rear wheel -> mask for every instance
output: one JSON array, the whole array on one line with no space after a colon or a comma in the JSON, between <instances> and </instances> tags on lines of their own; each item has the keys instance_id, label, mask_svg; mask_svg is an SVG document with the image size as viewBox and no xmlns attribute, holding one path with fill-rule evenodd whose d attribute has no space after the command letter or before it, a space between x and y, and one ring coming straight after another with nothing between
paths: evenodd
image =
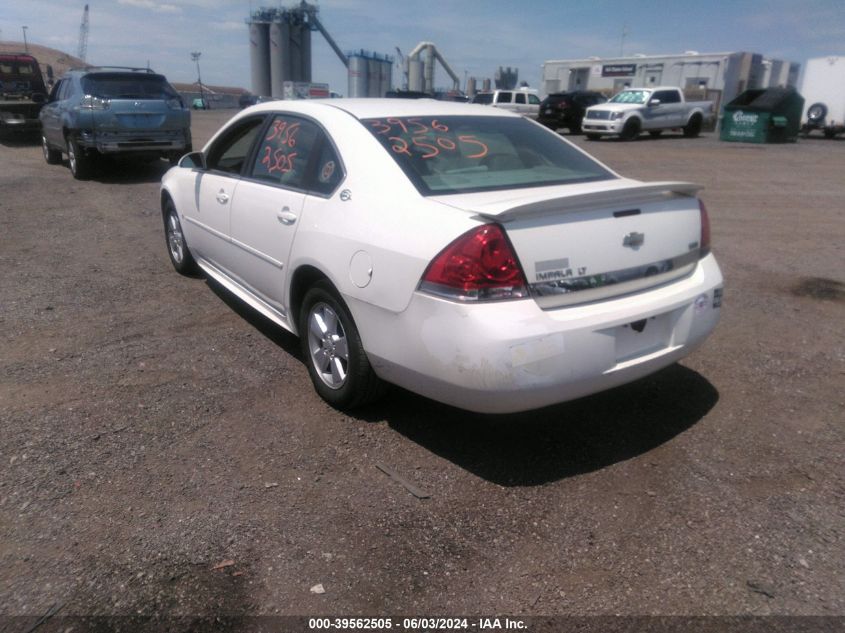
<instances>
[{"instance_id":1,"label":"rear wheel","mask_svg":"<svg viewBox=\"0 0 845 633\"><path fill-rule=\"evenodd\" d=\"M89 178L91 174L93 161L80 147L74 138L68 136L67 143L67 151L70 170L74 178L78 180L84 180Z\"/></svg>"},{"instance_id":2,"label":"rear wheel","mask_svg":"<svg viewBox=\"0 0 845 633\"><path fill-rule=\"evenodd\" d=\"M299 315L299 330L302 352L315 390L329 405L342 410L349 409L374 401L384 393L386 386L374 373L364 350L360 336L347 308L333 287L326 281L319 281L306 292Z\"/></svg>"},{"instance_id":3,"label":"rear wheel","mask_svg":"<svg viewBox=\"0 0 845 633\"><path fill-rule=\"evenodd\" d=\"M635 139L639 136L641 128L639 120L635 118L631 118L625 123L620 134L620 139L624 141L630 141Z\"/></svg>"},{"instance_id":4,"label":"rear wheel","mask_svg":"<svg viewBox=\"0 0 845 633\"><path fill-rule=\"evenodd\" d=\"M579 121L575 122L573 122L569 127L569 132L572 134L581 134L582 131L581 122Z\"/></svg>"},{"instance_id":5,"label":"rear wheel","mask_svg":"<svg viewBox=\"0 0 845 633\"><path fill-rule=\"evenodd\" d=\"M687 124L683 129L683 135L688 138L692 138L696 137L700 134L702 126L702 117L697 114L692 116Z\"/></svg>"},{"instance_id":6,"label":"rear wheel","mask_svg":"<svg viewBox=\"0 0 845 633\"><path fill-rule=\"evenodd\" d=\"M45 135L42 135L41 142L42 140L42 150L46 163L51 165L60 164L62 157L62 152L51 148L47 140Z\"/></svg>"}]
</instances>

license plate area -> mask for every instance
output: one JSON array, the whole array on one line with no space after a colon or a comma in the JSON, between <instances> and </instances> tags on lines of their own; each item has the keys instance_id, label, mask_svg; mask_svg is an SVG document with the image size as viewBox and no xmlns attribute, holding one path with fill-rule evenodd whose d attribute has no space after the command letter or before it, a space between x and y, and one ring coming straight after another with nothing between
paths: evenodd
<instances>
[{"instance_id":1,"label":"license plate area","mask_svg":"<svg viewBox=\"0 0 845 633\"><path fill-rule=\"evenodd\" d=\"M615 348L616 362L620 363L641 356L649 355L666 348L671 344L672 322L671 313L661 314L619 326L614 329Z\"/></svg>"}]
</instances>

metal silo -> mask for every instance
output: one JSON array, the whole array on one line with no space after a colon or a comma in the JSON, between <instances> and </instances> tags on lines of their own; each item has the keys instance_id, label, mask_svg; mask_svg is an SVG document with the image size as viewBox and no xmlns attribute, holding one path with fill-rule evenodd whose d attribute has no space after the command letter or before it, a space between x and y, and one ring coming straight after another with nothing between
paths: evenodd
<instances>
[{"instance_id":1,"label":"metal silo","mask_svg":"<svg viewBox=\"0 0 845 633\"><path fill-rule=\"evenodd\" d=\"M373 57L367 58L367 97L378 97L380 88L380 60Z\"/></svg>"},{"instance_id":2,"label":"metal silo","mask_svg":"<svg viewBox=\"0 0 845 633\"><path fill-rule=\"evenodd\" d=\"M422 60L408 60L408 90L413 91L423 91L423 69L424 65Z\"/></svg>"},{"instance_id":3,"label":"metal silo","mask_svg":"<svg viewBox=\"0 0 845 633\"><path fill-rule=\"evenodd\" d=\"M348 68L349 90L349 98L367 97L367 86L368 60L360 55L350 55L348 58L349 63Z\"/></svg>"},{"instance_id":4,"label":"metal silo","mask_svg":"<svg viewBox=\"0 0 845 633\"><path fill-rule=\"evenodd\" d=\"M302 82L302 30L301 25L296 24L286 23L282 30L287 29L289 46L288 55L287 79L291 81L298 82Z\"/></svg>"},{"instance_id":5,"label":"metal silo","mask_svg":"<svg viewBox=\"0 0 845 633\"><path fill-rule=\"evenodd\" d=\"M309 24L303 24L301 28L301 35L300 39L301 45L301 81L310 83L312 79L312 74L311 70L312 66L311 61L311 30Z\"/></svg>"},{"instance_id":6,"label":"metal silo","mask_svg":"<svg viewBox=\"0 0 845 633\"><path fill-rule=\"evenodd\" d=\"M392 79L393 65L391 60L383 60L380 64L380 76L379 97L384 97L387 92L391 90L392 86Z\"/></svg>"},{"instance_id":7,"label":"metal silo","mask_svg":"<svg viewBox=\"0 0 845 633\"><path fill-rule=\"evenodd\" d=\"M284 94L283 84L288 79L289 49L289 28L288 24L280 22L274 22L270 25L269 32L269 40L271 92L272 97L277 98L283 98Z\"/></svg>"},{"instance_id":8,"label":"metal silo","mask_svg":"<svg viewBox=\"0 0 845 633\"><path fill-rule=\"evenodd\" d=\"M251 75L251 82L252 92L257 95L266 96L271 94L270 68L269 57L269 24L254 22L249 24Z\"/></svg>"},{"instance_id":9,"label":"metal silo","mask_svg":"<svg viewBox=\"0 0 845 633\"><path fill-rule=\"evenodd\" d=\"M485 92L489 92L491 89L491 81L489 78L485 78L482 83L482 91Z\"/></svg>"},{"instance_id":10,"label":"metal silo","mask_svg":"<svg viewBox=\"0 0 845 633\"><path fill-rule=\"evenodd\" d=\"M477 91L476 86L476 77L470 77L467 81L466 90L466 95L470 97L474 97Z\"/></svg>"}]
</instances>

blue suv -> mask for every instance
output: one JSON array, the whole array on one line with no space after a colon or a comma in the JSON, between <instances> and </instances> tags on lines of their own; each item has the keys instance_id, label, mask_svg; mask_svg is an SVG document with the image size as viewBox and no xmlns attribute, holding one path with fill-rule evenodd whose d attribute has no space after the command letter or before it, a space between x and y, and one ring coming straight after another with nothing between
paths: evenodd
<instances>
[{"instance_id":1,"label":"blue suv","mask_svg":"<svg viewBox=\"0 0 845 633\"><path fill-rule=\"evenodd\" d=\"M42 148L47 164L58 164L66 152L72 174L77 179L84 179L90 176L94 160L100 155L114 156L119 155L141 158L168 158L174 163L184 154L191 151L190 112L179 95L163 76L145 68L94 67L70 70L56 83L39 115L42 126Z\"/></svg>"}]
</instances>

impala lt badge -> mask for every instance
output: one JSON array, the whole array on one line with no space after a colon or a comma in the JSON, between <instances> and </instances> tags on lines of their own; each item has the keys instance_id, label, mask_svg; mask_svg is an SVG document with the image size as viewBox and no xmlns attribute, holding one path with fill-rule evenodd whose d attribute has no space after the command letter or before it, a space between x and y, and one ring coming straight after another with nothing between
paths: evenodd
<instances>
[{"instance_id":1,"label":"impala lt badge","mask_svg":"<svg viewBox=\"0 0 845 633\"><path fill-rule=\"evenodd\" d=\"M623 246L634 248L641 246L644 244L645 237L644 233L632 232L624 237L623 242Z\"/></svg>"}]
</instances>

